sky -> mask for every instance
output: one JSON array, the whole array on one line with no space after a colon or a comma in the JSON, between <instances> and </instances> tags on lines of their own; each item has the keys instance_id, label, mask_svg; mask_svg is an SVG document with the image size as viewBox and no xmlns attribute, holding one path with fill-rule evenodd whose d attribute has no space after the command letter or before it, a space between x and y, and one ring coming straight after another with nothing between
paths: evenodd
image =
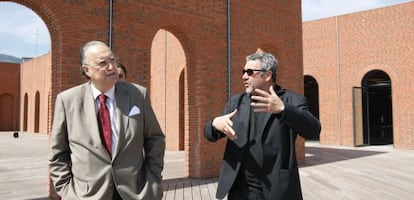
<instances>
[{"instance_id":1,"label":"sky","mask_svg":"<svg viewBox=\"0 0 414 200\"><path fill-rule=\"evenodd\" d=\"M51 48L51 43L48 29L44 23L38 15L28 8L22 5L15 3L2 1L0 4L0 53L6 54L21 58L24 57L36 57L48 53ZM406 2L410 2L414 0L302 0L302 18L304 22L314 20L335 16L346 14L388 6Z\"/></svg>"}]
</instances>

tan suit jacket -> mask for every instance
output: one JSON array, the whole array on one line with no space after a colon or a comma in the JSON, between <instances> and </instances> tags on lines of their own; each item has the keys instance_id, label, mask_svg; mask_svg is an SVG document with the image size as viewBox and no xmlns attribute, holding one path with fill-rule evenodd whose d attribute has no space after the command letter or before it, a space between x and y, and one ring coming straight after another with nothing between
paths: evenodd
<instances>
[{"instance_id":1,"label":"tan suit jacket","mask_svg":"<svg viewBox=\"0 0 414 200\"><path fill-rule=\"evenodd\" d=\"M89 82L67 90L57 95L50 142L49 163L51 179L58 194L64 199L111 199L115 187L123 199L145 199L154 200L162 198L162 190L161 186L163 163L165 147L165 137L152 109L144 87L134 84L123 82L116 83L115 90L117 121L117 126L119 130L119 138L116 147L113 151L114 155L112 159L103 145L99 131L95 105L90 84ZM137 111L134 107L138 108L138 112L131 112L131 110Z\"/></svg>"}]
</instances>

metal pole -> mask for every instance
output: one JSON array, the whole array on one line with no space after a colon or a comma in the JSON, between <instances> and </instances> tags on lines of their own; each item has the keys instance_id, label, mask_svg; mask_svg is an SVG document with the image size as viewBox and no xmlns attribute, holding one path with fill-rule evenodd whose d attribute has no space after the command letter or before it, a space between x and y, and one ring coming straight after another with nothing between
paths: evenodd
<instances>
[{"instance_id":1,"label":"metal pole","mask_svg":"<svg viewBox=\"0 0 414 200\"><path fill-rule=\"evenodd\" d=\"M230 8L230 0L227 0L227 60L228 86L227 92L228 94L228 99L230 99L231 95L231 29Z\"/></svg>"},{"instance_id":2,"label":"metal pole","mask_svg":"<svg viewBox=\"0 0 414 200\"><path fill-rule=\"evenodd\" d=\"M109 36L108 41L109 39L108 44L109 46L112 50L112 26L113 10L113 0L110 0L109 3L109 34L108 38Z\"/></svg>"}]
</instances>

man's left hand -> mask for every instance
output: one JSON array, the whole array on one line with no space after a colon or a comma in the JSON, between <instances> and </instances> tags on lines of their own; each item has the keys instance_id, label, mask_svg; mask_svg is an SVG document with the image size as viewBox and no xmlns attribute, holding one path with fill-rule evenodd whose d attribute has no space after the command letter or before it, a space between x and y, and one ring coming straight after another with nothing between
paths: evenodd
<instances>
[{"instance_id":1,"label":"man's left hand","mask_svg":"<svg viewBox=\"0 0 414 200\"><path fill-rule=\"evenodd\" d=\"M272 85L269 88L269 92L259 89L255 89L256 94L251 96L251 100L252 100L251 106L253 107L254 112L269 112L277 114L281 113L284 110L285 106L283 102L280 98L275 92Z\"/></svg>"}]
</instances>

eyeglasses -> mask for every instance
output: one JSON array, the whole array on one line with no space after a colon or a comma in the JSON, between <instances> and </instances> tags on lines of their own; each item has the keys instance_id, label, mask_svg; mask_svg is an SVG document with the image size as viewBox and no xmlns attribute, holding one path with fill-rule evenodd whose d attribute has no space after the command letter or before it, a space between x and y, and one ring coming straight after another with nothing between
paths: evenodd
<instances>
[{"instance_id":1,"label":"eyeglasses","mask_svg":"<svg viewBox=\"0 0 414 200\"><path fill-rule=\"evenodd\" d=\"M257 71L264 72L268 70L260 69L244 69L242 70L242 74L243 76L246 72L248 76L249 76L253 75L255 71Z\"/></svg>"},{"instance_id":2,"label":"eyeglasses","mask_svg":"<svg viewBox=\"0 0 414 200\"><path fill-rule=\"evenodd\" d=\"M110 63L111 64L115 66L117 64L117 60L115 58L111 57L109 59L105 59L99 60L98 61L93 63L94 64L86 64L84 65L93 66L97 66L101 68L107 67Z\"/></svg>"}]
</instances>

